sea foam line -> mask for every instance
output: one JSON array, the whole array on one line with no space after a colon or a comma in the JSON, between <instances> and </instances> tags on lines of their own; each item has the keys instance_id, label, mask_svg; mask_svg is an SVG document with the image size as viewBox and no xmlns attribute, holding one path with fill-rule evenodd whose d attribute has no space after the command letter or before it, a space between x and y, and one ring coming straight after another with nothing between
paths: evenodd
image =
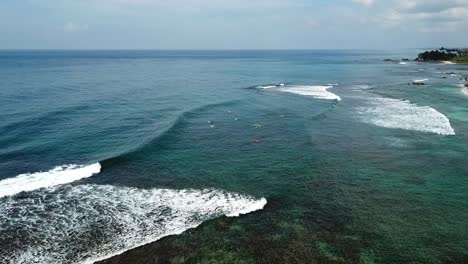
<instances>
[{"instance_id":1,"label":"sea foam line","mask_svg":"<svg viewBox=\"0 0 468 264\"><path fill-rule=\"evenodd\" d=\"M222 216L233 217L263 209L267 202L265 198L255 198L250 196L213 189L196 190L192 189L175 190L171 189L143 189L106 185L87 184L74 186L70 185L52 187L29 193L19 199L15 197L3 201L0 205L0 243L5 250L0 250L0 258L11 264L34 263L93 263L160 239L165 236L180 234L188 229L196 227L207 220Z\"/></svg>"},{"instance_id":2,"label":"sea foam line","mask_svg":"<svg viewBox=\"0 0 468 264\"><path fill-rule=\"evenodd\" d=\"M48 171L32 173L21 174L15 177L5 179L0 181L0 198L6 196L11 196L22 192L26 192L48 187L70 183L81 179L90 177L101 172L101 163L95 163L87 166L74 164L58 166Z\"/></svg>"}]
</instances>

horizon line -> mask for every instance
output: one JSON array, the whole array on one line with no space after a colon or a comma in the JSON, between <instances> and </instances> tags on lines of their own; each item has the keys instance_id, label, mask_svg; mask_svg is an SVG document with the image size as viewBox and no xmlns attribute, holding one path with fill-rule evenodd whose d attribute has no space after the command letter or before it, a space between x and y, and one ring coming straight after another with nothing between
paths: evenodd
<instances>
[{"instance_id":1,"label":"horizon line","mask_svg":"<svg viewBox=\"0 0 468 264\"><path fill-rule=\"evenodd\" d=\"M331 51L360 50L368 50L383 51L400 50L429 49L438 49L441 47L410 47L408 48L267 48L263 49L259 48L209 48L192 49L178 48L173 49L165 48L0 48L0 51L308 51L327 50Z\"/></svg>"}]
</instances>

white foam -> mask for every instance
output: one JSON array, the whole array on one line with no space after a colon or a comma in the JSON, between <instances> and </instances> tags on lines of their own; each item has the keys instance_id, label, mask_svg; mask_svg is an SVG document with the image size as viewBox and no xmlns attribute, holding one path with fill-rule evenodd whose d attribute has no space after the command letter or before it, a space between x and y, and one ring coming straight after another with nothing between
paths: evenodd
<instances>
[{"instance_id":1,"label":"white foam","mask_svg":"<svg viewBox=\"0 0 468 264\"><path fill-rule=\"evenodd\" d=\"M422 83L427 81L430 79L425 78L427 79L423 79L413 80L414 83Z\"/></svg>"},{"instance_id":2,"label":"white foam","mask_svg":"<svg viewBox=\"0 0 468 264\"><path fill-rule=\"evenodd\" d=\"M255 87L258 89L270 89L275 88L280 86L284 86L284 84L269 84L267 85L262 85Z\"/></svg>"},{"instance_id":3,"label":"white foam","mask_svg":"<svg viewBox=\"0 0 468 264\"><path fill-rule=\"evenodd\" d=\"M81 185L75 186L67 185L42 189L28 194L30 197L12 198L4 198L0 204L0 245L0 259L12 264L34 263L38 264L61 263L91 263L116 255L133 248L155 241L165 236L179 234L208 220L224 215L231 217L263 209L267 202L265 198L257 199L249 196L210 189L200 190L142 189L104 185Z\"/></svg>"},{"instance_id":4,"label":"white foam","mask_svg":"<svg viewBox=\"0 0 468 264\"><path fill-rule=\"evenodd\" d=\"M100 172L102 166L98 163L86 166L73 164L69 165L64 165L56 167L48 171L32 173L22 174L12 178L8 178L0 181L0 197L9 196L22 192L32 191L38 189L57 185L69 183L85 178L90 177Z\"/></svg>"},{"instance_id":5,"label":"white foam","mask_svg":"<svg viewBox=\"0 0 468 264\"><path fill-rule=\"evenodd\" d=\"M266 85L264 86L259 86L256 88L263 89L269 89L277 87L274 85Z\"/></svg>"},{"instance_id":6,"label":"white foam","mask_svg":"<svg viewBox=\"0 0 468 264\"><path fill-rule=\"evenodd\" d=\"M407 63L405 62L399 62L400 65L407 65Z\"/></svg>"},{"instance_id":7,"label":"white foam","mask_svg":"<svg viewBox=\"0 0 468 264\"><path fill-rule=\"evenodd\" d=\"M280 91L291 93L308 96L311 96L315 98L321 99L334 100L341 101L341 98L337 95L328 91L328 89L332 88L334 86L291 86L289 87L285 87L280 89Z\"/></svg>"},{"instance_id":8,"label":"white foam","mask_svg":"<svg viewBox=\"0 0 468 264\"><path fill-rule=\"evenodd\" d=\"M274 84L262 85L255 87L258 89L270 89L280 87L282 87L286 85L283 83L279 83L281 84Z\"/></svg>"},{"instance_id":9,"label":"white foam","mask_svg":"<svg viewBox=\"0 0 468 264\"><path fill-rule=\"evenodd\" d=\"M465 84L461 84L460 87L461 87L461 91L463 94L468 96L468 88L463 85Z\"/></svg>"},{"instance_id":10,"label":"white foam","mask_svg":"<svg viewBox=\"0 0 468 264\"><path fill-rule=\"evenodd\" d=\"M417 105L405 100L392 99L388 98L374 98L368 106L359 108L358 111L364 122L370 123L379 126L389 128L395 128L409 130L446 135L455 135L455 131L451 126L449 119L445 115L430 107Z\"/></svg>"}]
</instances>

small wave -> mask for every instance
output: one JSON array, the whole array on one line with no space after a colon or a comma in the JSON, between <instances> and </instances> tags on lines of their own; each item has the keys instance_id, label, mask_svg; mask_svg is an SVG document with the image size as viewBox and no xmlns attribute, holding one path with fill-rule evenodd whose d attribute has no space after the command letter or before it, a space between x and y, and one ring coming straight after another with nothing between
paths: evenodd
<instances>
[{"instance_id":1,"label":"small wave","mask_svg":"<svg viewBox=\"0 0 468 264\"><path fill-rule=\"evenodd\" d=\"M281 87L285 86L285 84L283 83L279 83L281 84L271 84L263 85L255 86L256 89L269 89Z\"/></svg>"},{"instance_id":2,"label":"small wave","mask_svg":"<svg viewBox=\"0 0 468 264\"><path fill-rule=\"evenodd\" d=\"M407 65L407 63L405 62L399 62L400 65Z\"/></svg>"},{"instance_id":3,"label":"small wave","mask_svg":"<svg viewBox=\"0 0 468 264\"><path fill-rule=\"evenodd\" d=\"M311 96L315 98L322 99L341 101L341 98L337 95L328 91L328 89L332 88L334 86L292 86L288 87L285 87L280 89L280 91L291 93L308 96Z\"/></svg>"},{"instance_id":4,"label":"small wave","mask_svg":"<svg viewBox=\"0 0 468 264\"><path fill-rule=\"evenodd\" d=\"M455 135L455 131L451 126L449 119L444 115L431 107L425 106L419 106L408 101L388 98L374 98L368 107L363 107L358 110L364 122L370 123L379 126L389 128L395 128L409 130L446 135Z\"/></svg>"},{"instance_id":5,"label":"small wave","mask_svg":"<svg viewBox=\"0 0 468 264\"><path fill-rule=\"evenodd\" d=\"M413 80L413 83L422 83L427 81L430 79L424 78L426 79L421 79Z\"/></svg>"},{"instance_id":6,"label":"small wave","mask_svg":"<svg viewBox=\"0 0 468 264\"><path fill-rule=\"evenodd\" d=\"M367 90L373 87L369 86L371 85L365 84L360 84L356 85L352 85L353 90Z\"/></svg>"},{"instance_id":7,"label":"small wave","mask_svg":"<svg viewBox=\"0 0 468 264\"><path fill-rule=\"evenodd\" d=\"M169 235L175 235L196 227L207 220L222 216L233 217L263 209L267 202L264 198L259 199L244 195L211 189L200 190L144 189L106 185L85 185L53 187L30 193L26 197L5 199L0 205L0 245L0 259L12 264L33 263L41 264L58 263L91 263L117 255L136 247L152 242Z\"/></svg>"},{"instance_id":8,"label":"small wave","mask_svg":"<svg viewBox=\"0 0 468 264\"><path fill-rule=\"evenodd\" d=\"M0 198L6 196L11 196L21 192L25 192L47 187L69 183L85 178L90 177L100 172L101 168L100 162L87 166L71 164L72 165L64 165L56 167L48 171L32 173L22 174L12 178L8 178L0 181Z\"/></svg>"},{"instance_id":9,"label":"small wave","mask_svg":"<svg viewBox=\"0 0 468 264\"><path fill-rule=\"evenodd\" d=\"M167 128L154 137L133 149L127 152L117 156L113 157L100 161L103 169L111 167L115 164L131 161L135 159L142 158L147 158L148 153L152 153L159 150L161 145L169 138L177 135L181 128L187 125L187 121L192 118L196 117L200 114L211 110L216 108L227 107L231 107L241 102L240 100L230 100L221 102L203 105L195 108L190 109L179 114Z\"/></svg>"}]
</instances>

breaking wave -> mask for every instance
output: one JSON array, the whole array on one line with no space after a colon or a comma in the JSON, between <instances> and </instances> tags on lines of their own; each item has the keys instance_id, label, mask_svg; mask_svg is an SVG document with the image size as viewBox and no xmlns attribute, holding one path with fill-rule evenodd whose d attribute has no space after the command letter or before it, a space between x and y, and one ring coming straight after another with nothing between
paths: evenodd
<instances>
[{"instance_id":1,"label":"breaking wave","mask_svg":"<svg viewBox=\"0 0 468 264\"><path fill-rule=\"evenodd\" d=\"M326 86L319 86L297 85L291 85L282 83L280 84L271 84L255 86L249 88L264 90L273 90L283 92L293 93L295 94L307 96L311 96L315 98L320 99L332 100L341 101L341 98L337 95L328 91L328 89L332 88L339 84L330 84Z\"/></svg>"},{"instance_id":2,"label":"breaking wave","mask_svg":"<svg viewBox=\"0 0 468 264\"><path fill-rule=\"evenodd\" d=\"M169 235L175 235L197 226L207 220L222 216L232 217L262 209L266 203L266 199L211 189L199 190L143 189L106 185L84 184L68 184L97 174L104 170L118 169L155 151L168 139L178 134L180 129L194 116L217 107L233 105L238 101L230 101L206 105L183 112L166 129L144 144L126 153L89 165L67 165L59 166L48 171L24 174L0 181L0 246L0 262L9 264L24 263L90 263L110 257Z\"/></svg>"},{"instance_id":3,"label":"breaking wave","mask_svg":"<svg viewBox=\"0 0 468 264\"><path fill-rule=\"evenodd\" d=\"M15 177L5 179L0 181L0 197L15 195L21 192L25 192L58 185L70 183L81 179L90 177L101 172L101 166L99 162L94 164L85 166L83 165L74 165L76 164L58 166L48 171L32 173L22 174Z\"/></svg>"},{"instance_id":4,"label":"breaking wave","mask_svg":"<svg viewBox=\"0 0 468 264\"><path fill-rule=\"evenodd\" d=\"M253 88L260 89L269 89L281 87L285 86L285 84L283 83L279 83L281 84L272 84L262 85L256 86Z\"/></svg>"},{"instance_id":5,"label":"breaking wave","mask_svg":"<svg viewBox=\"0 0 468 264\"><path fill-rule=\"evenodd\" d=\"M333 88L333 86L291 86L289 87L284 87L279 90L281 91L291 93L308 96L311 96L315 98L321 99L332 100L341 101L341 98L337 95L328 91L328 89Z\"/></svg>"},{"instance_id":6,"label":"breaking wave","mask_svg":"<svg viewBox=\"0 0 468 264\"><path fill-rule=\"evenodd\" d=\"M259 199L244 195L211 189L200 190L142 189L104 185L81 185L75 186L68 185L42 189L36 192L26 193L20 197L3 197L0 206L0 259L12 264L31 263L90 263L116 255L133 248L155 241L165 236L179 234L202 223L207 220L222 216L232 217L262 209L268 202L263 198Z\"/></svg>"},{"instance_id":7,"label":"breaking wave","mask_svg":"<svg viewBox=\"0 0 468 264\"><path fill-rule=\"evenodd\" d=\"M449 119L444 115L433 108L426 106L420 106L405 100L386 98L373 98L371 102L368 106L359 108L358 111L364 122L370 123L379 126L389 128L394 128L431 133L442 135L455 135L455 131L451 126Z\"/></svg>"}]
</instances>

